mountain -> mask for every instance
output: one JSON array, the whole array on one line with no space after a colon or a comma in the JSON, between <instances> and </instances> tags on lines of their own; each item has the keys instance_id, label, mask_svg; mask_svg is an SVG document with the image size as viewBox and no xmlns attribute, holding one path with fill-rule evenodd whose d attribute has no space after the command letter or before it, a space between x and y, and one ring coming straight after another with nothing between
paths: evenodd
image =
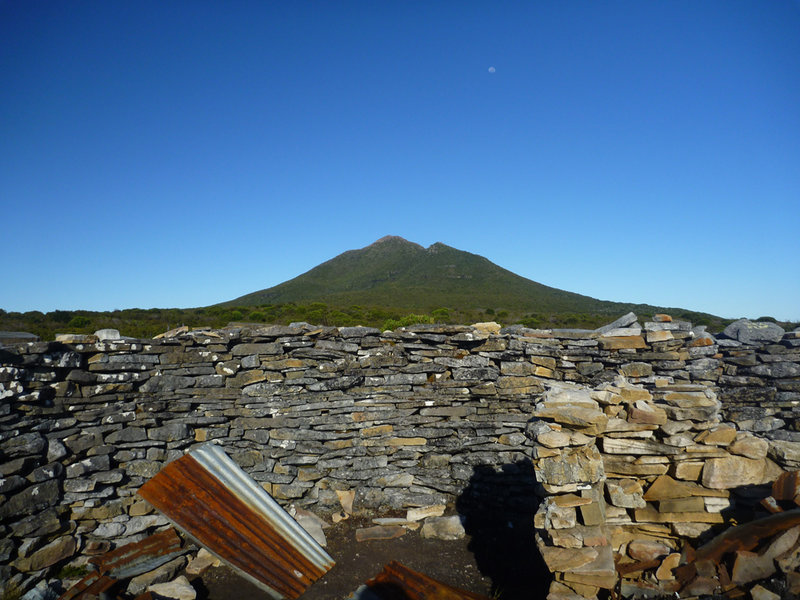
<instances>
[{"instance_id":1,"label":"mountain","mask_svg":"<svg viewBox=\"0 0 800 600\"><path fill-rule=\"evenodd\" d=\"M453 248L438 242L427 248L396 236L387 236L364 248L345 252L297 277L273 287L248 294L222 304L226 306L247 306L268 304L322 302L337 306L363 305L401 307L407 310L430 311L440 306L465 310L482 309L502 309L514 312L622 314L637 307L644 311L657 307L603 301L547 286L517 275L478 255Z\"/></svg>"}]
</instances>

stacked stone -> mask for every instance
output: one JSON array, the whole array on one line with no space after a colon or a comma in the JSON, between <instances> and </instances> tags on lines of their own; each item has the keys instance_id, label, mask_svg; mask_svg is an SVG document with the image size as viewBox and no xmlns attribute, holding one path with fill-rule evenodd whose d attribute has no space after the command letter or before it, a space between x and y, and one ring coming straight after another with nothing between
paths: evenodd
<instances>
[{"instance_id":1,"label":"stacked stone","mask_svg":"<svg viewBox=\"0 0 800 600\"><path fill-rule=\"evenodd\" d=\"M63 562L136 539L163 523L134 495L141 483L197 442L215 441L279 501L324 511L338 509L337 491L355 490L357 508L374 511L451 503L465 492L491 505L499 495L510 503L529 499L532 483L525 462L533 448L524 431L544 390L558 382L583 387L611 423L627 422L626 429L610 432L592 447L617 468L654 469L670 453L617 454L609 450L622 437L674 447L668 437L702 433L704 421L688 418L689 429L671 431L685 399L673 405L666 392L706 395L706 387L715 386L729 410L727 418L764 441L768 458L786 468L800 464L793 414L800 384L797 331L773 340L713 338L699 328L661 316L641 326L631 313L598 331L540 330L484 324L472 326L418 326L388 332L362 327L273 326L249 330L180 330L153 340L115 339L114 331L95 336L64 336L57 342L34 342L0 349L0 563L3 577L27 582L58 571ZM668 413L668 422L656 429L635 430L649 406ZM652 395L641 398L621 384L606 389L619 375ZM27 560L62 537L71 537L58 551ZM609 480L635 477L605 468ZM591 447L579 436L567 447ZM608 511L624 508L633 520L635 509L608 504ZM680 460L696 469L700 456ZM757 390L773 389L769 403ZM589 426L575 432L596 438ZM694 439L693 445L717 447ZM731 410L756 411L751 416Z\"/></svg>"},{"instance_id":2,"label":"stacked stone","mask_svg":"<svg viewBox=\"0 0 800 600\"><path fill-rule=\"evenodd\" d=\"M786 463L795 469L800 468L800 382L800 329L788 333L774 323L740 320L727 327L718 342L724 357L724 372L719 378L720 396L724 403L723 414L728 421L735 422L741 430L750 431L770 442L770 455L775 459Z\"/></svg>"},{"instance_id":3,"label":"stacked stone","mask_svg":"<svg viewBox=\"0 0 800 600\"><path fill-rule=\"evenodd\" d=\"M764 486L795 465L777 455L774 443L720 421L721 404L705 380L692 383L681 382L678 373L661 369L662 376L653 376L651 363L631 362L620 364L618 380L593 390L552 385L536 408L537 420L529 426L529 435L535 440L534 461L537 479L542 485L543 500L536 515L537 541L545 561L555 576L550 595L552 599L594 598L599 589L619 586L623 598L675 593L712 593L723 584L717 580L678 581L674 570L685 560L686 542L694 544L726 526L724 514L731 514L737 504L749 504L768 495ZM689 362L689 376L709 377L709 364L698 370ZM655 332L654 323L645 325Z\"/></svg>"},{"instance_id":4,"label":"stacked stone","mask_svg":"<svg viewBox=\"0 0 800 600\"><path fill-rule=\"evenodd\" d=\"M537 404L534 421L528 426L528 433L535 441L533 460L537 480L541 486L542 500L535 516L536 540L543 558L554 577L548 598L555 600L570 600L574 598L594 598L601 588L612 589L617 581L607 520L604 487L606 478L603 461L598 446L598 437L602 435L609 420L593 393L587 389L567 384L553 384L545 393L543 401Z\"/></svg>"}]
</instances>

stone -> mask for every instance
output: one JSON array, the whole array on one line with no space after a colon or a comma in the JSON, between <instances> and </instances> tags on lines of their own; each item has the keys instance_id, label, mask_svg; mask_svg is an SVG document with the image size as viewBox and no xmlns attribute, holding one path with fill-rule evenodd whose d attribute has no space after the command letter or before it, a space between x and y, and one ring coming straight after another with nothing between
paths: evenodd
<instances>
[{"instance_id":1,"label":"stone","mask_svg":"<svg viewBox=\"0 0 800 600\"><path fill-rule=\"evenodd\" d=\"M126 524L119 522L108 522L106 523L102 523L96 527L92 533L95 536L101 538L113 538L121 536L125 532Z\"/></svg>"},{"instance_id":2,"label":"stone","mask_svg":"<svg viewBox=\"0 0 800 600\"><path fill-rule=\"evenodd\" d=\"M63 443L59 440L55 439L49 439L47 449L47 462L54 462L59 460L63 458L67 455L67 450Z\"/></svg>"},{"instance_id":3,"label":"stone","mask_svg":"<svg viewBox=\"0 0 800 600\"><path fill-rule=\"evenodd\" d=\"M735 560L731 575L731 580L734 584L739 585L766 578L775 573L775 565L772 557L762 556L756 553L747 551L737 551Z\"/></svg>"},{"instance_id":4,"label":"stone","mask_svg":"<svg viewBox=\"0 0 800 600\"><path fill-rule=\"evenodd\" d=\"M767 477L767 459L758 460L732 455L724 458L712 458L706 461L702 474L702 486L713 489L730 489L746 485L757 485L771 481Z\"/></svg>"},{"instance_id":5,"label":"stone","mask_svg":"<svg viewBox=\"0 0 800 600\"><path fill-rule=\"evenodd\" d=\"M547 431L540 434L535 438L537 442L549 448L559 448L569 446L571 441L571 437L569 433L565 431Z\"/></svg>"},{"instance_id":6,"label":"stone","mask_svg":"<svg viewBox=\"0 0 800 600\"><path fill-rule=\"evenodd\" d=\"M424 507L408 509L406 515L406 520L410 522L414 522L429 518L430 517L438 517L443 515L446 507L442 504Z\"/></svg>"},{"instance_id":7,"label":"stone","mask_svg":"<svg viewBox=\"0 0 800 600\"><path fill-rule=\"evenodd\" d=\"M627 438L611 438L607 437L602 439L602 443L603 451L608 454L643 455L641 454L662 455L669 455L676 454L680 452L678 448L654 441L650 440L643 440Z\"/></svg>"},{"instance_id":8,"label":"stone","mask_svg":"<svg viewBox=\"0 0 800 600\"><path fill-rule=\"evenodd\" d=\"M153 584L147 587L147 591L153 594L157 597L173 600L195 600L197 593L185 576L181 575L174 580L170 582Z\"/></svg>"},{"instance_id":9,"label":"stone","mask_svg":"<svg viewBox=\"0 0 800 600\"><path fill-rule=\"evenodd\" d=\"M147 439L147 434L144 427L124 427L124 428L113 432L106 436L106 442L109 444L128 443L141 441Z\"/></svg>"},{"instance_id":10,"label":"stone","mask_svg":"<svg viewBox=\"0 0 800 600\"><path fill-rule=\"evenodd\" d=\"M606 479L606 487L611 503L616 506L626 508L642 508L647 504L642 496L643 492L642 486L638 480L630 479L620 479L616 480L610 479Z\"/></svg>"},{"instance_id":11,"label":"stone","mask_svg":"<svg viewBox=\"0 0 800 600\"><path fill-rule=\"evenodd\" d=\"M675 339L671 331L663 330L661 331L650 331L646 332L646 339L647 343L652 343L668 341Z\"/></svg>"},{"instance_id":12,"label":"stone","mask_svg":"<svg viewBox=\"0 0 800 600\"><path fill-rule=\"evenodd\" d=\"M706 510L706 505L704 497L694 496L696 497L669 499L659 501L658 508L659 512L666 513L693 512L701 512Z\"/></svg>"},{"instance_id":13,"label":"stone","mask_svg":"<svg viewBox=\"0 0 800 600\"><path fill-rule=\"evenodd\" d=\"M661 563L656 572L656 578L661 581L669 581L675 579L673 571L680 563L681 553L673 553L667 556Z\"/></svg>"},{"instance_id":14,"label":"stone","mask_svg":"<svg viewBox=\"0 0 800 600\"><path fill-rule=\"evenodd\" d=\"M797 526L776 536L769 544L766 549L761 552L761 555L770 558L775 559L790 551L796 544L800 535L800 526Z\"/></svg>"},{"instance_id":15,"label":"stone","mask_svg":"<svg viewBox=\"0 0 800 600\"><path fill-rule=\"evenodd\" d=\"M617 574L613 558L613 554L610 546L596 546L597 556L593 561L572 569L563 573L563 579L568 585L572 585L576 584L600 587L606 589L611 589L616 585L617 579Z\"/></svg>"},{"instance_id":16,"label":"stone","mask_svg":"<svg viewBox=\"0 0 800 600\"><path fill-rule=\"evenodd\" d=\"M148 428L147 433L149 439L168 442L186 439L188 436L188 427L185 423L179 422L171 422L160 427Z\"/></svg>"},{"instance_id":17,"label":"stone","mask_svg":"<svg viewBox=\"0 0 800 600\"><path fill-rule=\"evenodd\" d=\"M760 585L757 585L750 589L750 595L753 600L782 600L779 594L770 591Z\"/></svg>"},{"instance_id":18,"label":"stone","mask_svg":"<svg viewBox=\"0 0 800 600\"><path fill-rule=\"evenodd\" d=\"M124 523L125 527L124 533L127 537L167 523L168 522L166 518L160 515L144 515L142 516L132 516L128 521Z\"/></svg>"},{"instance_id":19,"label":"stone","mask_svg":"<svg viewBox=\"0 0 800 600\"><path fill-rule=\"evenodd\" d=\"M608 332L618 328L624 328L638 322L638 316L632 312L630 312L610 323L594 330L594 332L599 335L603 335Z\"/></svg>"},{"instance_id":20,"label":"stone","mask_svg":"<svg viewBox=\"0 0 800 600\"><path fill-rule=\"evenodd\" d=\"M22 491L6 499L0 506L0 520L4 520L10 517L16 517L33 514L49 507L57 505L60 499L60 486L58 480L49 480L42 483L30 486Z\"/></svg>"},{"instance_id":21,"label":"stone","mask_svg":"<svg viewBox=\"0 0 800 600\"><path fill-rule=\"evenodd\" d=\"M356 542L361 542L373 540L386 540L404 536L407 530L403 527L399 526L382 526L379 525L370 527L357 529L355 535Z\"/></svg>"},{"instance_id":22,"label":"stone","mask_svg":"<svg viewBox=\"0 0 800 600\"><path fill-rule=\"evenodd\" d=\"M424 538L431 538L447 540L454 540L463 539L466 533L460 516L455 515L451 516L431 517L426 519L420 531L420 535Z\"/></svg>"},{"instance_id":23,"label":"stone","mask_svg":"<svg viewBox=\"0 0 800 600\"><path fill-rule=\"evenodd\" d=\"M560 572L572 570L591 563L597 559L598 555L598 550L594 548L562 548L542 545L539 546L541 555L551 572Z\"/></svg>"},{"instance_id":24,"label":"stone","mask_svg":"<svg viewBox=\"0 0 800 600\"><path fill-rule=\"evenodd\" d=\"M630 542L627 549L629 556L635 560L649 562L667 555L672 552L672 548L666 544L655 540L647 539L637 539Z\"/></svg>"},{"instance_id":25,"label":"stone","mask_svg":"<svg viewBox=\"0 0 800 600\"><path fill-rule=\"evenodd\" d=\"M106 328L95 331L94 336L101 342L111 340L119 340L121 337L119 330L110 328Z\"/></svg>"},{"instance_id":26,"label":"stone","mask_svg":"<svg viewBox=\"0 0 800 600\"><path fill-rule=\"evenodd\" d=\"M77 547L75 538L71 536L62 536L38 550L28 557L23 559L18 559L14 564L19 570L27 572L40 570L72 557L75 552Z\"/></svg>"},{"instance_id":27,"label":"stone","mask_svg":"<svg viewBox=\"0 0 800 600\"><path fill-rule=\"evenodd\" d=\"M187 565L185 569L186 574L192 576L202 576L206 571L212 567L218 567L221 565L221 561L203 547L198 552L196 557L192 558Z\"/></svg>"},{"instance_id":28,"label":"stone","mask_svg":"<svg viewBox=\"0 0 800 600\"><path fill-rule=\"evenodd\" d=\"M722 497L728 497L730 492L713 489L707 489L701 486L687 482L682 481L678 481L666 475L662 475L653 482L643 496L646 501L657 501L680 498L687 498L697 496Z\"/></svg>"},{"instance_id":29,"label":"stone","mask_svg":"<svg viewBox=\"0 0 800 600\"><path fill-rule=\"evenodd\" d=\"M800 364L789 362L777 362L779 363L764 364L753 367L750 372L756 375L777 379L792 378L800 376Z\"/></svg>"},{"instance_id":30,"label":"stone","mask_svg":"<svg viewBox=\"0 0 800 600\"><path fill-rule=\"evenodd\" d=\"M327 547L327 540L325 535L323 529L330 526L327 522L312 512L292 505L290 508L289 513L302 528L314 538L321 547Z\"/></svg>"},{"instance_id":31,"label":"stone","mask_svg":"<svg viewBox=\"0 0 800 600\"><path fill-rule=\"evenodd\" d=\"M685 460L677 462L674 466L674 477L680 480L696 481L700 478L704 464L705 462Z\"/></svg>"},{"instance_id":32,"label":"stone","mask_svg":"<svg viewBox=\"0 0 800 600\"><path fill-rule=\"evenodd\" d=\"M763 342L779 342L783 337L785 330L776 324L769 322L758 322L747 319L740 319L729 325L723 331L724 335L730 338L746 344L753 344Z\"/></svg>"},{"instance_id":33,"label":"stone","mask_svg":"<svg viewBox=\"0 0 800 600\"><path fill-rule=\"evenodd\" d=\"M781 465L785 465L792 469L796 469L800 468L800 442L796 442L772 439L769 443L769 448L768 455Z\"/></svg>"},{"instance_id":34,"label":"stone","mask_svg":"<svg viewBox=\"0 0 800 600\"><path fill-rule=\"evenodd\" d=\"M343 510L345 514L350 515L353 513L353 504L355 497L355 490L336 490L336 495Z\"/></svg>"},{"instance_id":35,"label":"stone","mask_svg":"<svg viewBox=\"0 0 800 600\"><path fill-rule=\"evenodd\" d=\"M651 376L653 373L653 369L651 364L642 362L633 362L624 364L618 369L623 376L638 378Z\"/></svg>"},{"instance_id":36,"label":"stone","mask_svg":"<svg viewBox=\"0 0 800 600\"><path fill-rule=\"evenodd\" d=\"M675 522L670 524L670 526L675 535L683 538L694 539L700 538L712 529L714 525L710 523L686 522Z\"/></svg>"},{"instance_id":37,"label":"stone","mask_svg":"<svg viewBox=\"0 0 800 600\"><path fill-rule=\"evenodd\" d=\"M556 529L569 529L574 528L577 524L577 515L574 506L559 506L553 497L546 497L540 505L534 517L534 525L539 529L553 530Z\"/></svg>"},{"instance_id":38,"label":"stone","mask_svg":"<svg viewBox=\"0 0 800 600\"><path fill-rule=\"evenodd\" d=\"M645 401L640 400L628 409L628 422L640 424L663 425L667 424L667 414L664 409L653 405Z\"/></svg>"},{"instance_id":39,"label":"stone","mask_svg":"<svg viewBox=\"0 0 800 600\"><path fill-rule=\"evenodd\" d=\"M706 430L697 435L694 439L696 442L708 445L727 446L733 442L737 436L737 432L733 427L727 426L719 426L712 430Z\"/></svg>"},{"instance_id":40,"label":"stone","mask_svg":"<svg viewBox=\"0 0 800 600\"><path fill-rule=\"evenodd\" d=\"M612 337L604 338L602 337L598 340L602 350L638 349L646 348L645 340L640 334L635 336Z\"/></svg>"},{"instance_id":41,"label":"stone","mask_svg":"<svg viewBox=\"0 0 800 600\"><path fill-rule=\"evenodd\" d=\"M558 456L538 460L536 465L537 479L546 486L565 486L571 488L560 491L576 491L579 484L594 483L599 481L604 477L603 464L600 453L595 446L564 449Z\"/></svg>"},{"instance_id":42,"label":"stone","mask_svg":"<svg viewBox=\"0 0 800 600\"><path fill-rule=\"evenodd\" d=\"M0 449L6 457L14 457L40 455L46 451L47 447L47 441L40 433L26 433L19 435L15 435L0 443Z\"/></svg>"},{"instance_id":43,"label":"stone","mask_svg":"<svg viewBox=\"0 0 800 600\"><path fill-rule=\"evenodd\" d=\"M659 512L649 505L644 508L635 509L635 520L639 523L665 523L669 524L680 523L704 523L717 524L725 522L722 515L709 513L704 511L671 513L672 512Z\"/></svg>"},{"instance_id":44,"label":"stone","mask_svg":"<svg viewBox=\"0 0 800 600\"><path fill-rule=\"evenodd\" d=\"M147 590L150 585L167 582L173 579L178 572L185 567L188 559L184 556L179 556L153 570L134 577L128 582L127 591L132 595L137 596Z\"/></svg>"},{"instance_id":45,"label":"stone","mask_svg":"<svg viewBox=\"0 0 800 600\"><path fill-rule=\"evenodd\" d=\"M752 459L761 459L766 458L769 448L769 443L765 440L756 437L751 435L740 435L727 449L730 453Z\"/></svg>"}]
</instances>

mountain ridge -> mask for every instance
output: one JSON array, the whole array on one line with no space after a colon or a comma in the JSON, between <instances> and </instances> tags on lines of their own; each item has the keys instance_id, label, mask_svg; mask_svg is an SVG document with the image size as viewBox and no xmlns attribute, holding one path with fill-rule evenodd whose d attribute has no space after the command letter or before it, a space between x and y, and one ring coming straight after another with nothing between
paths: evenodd
<instances>
[{"instance_id":1,"label":"mountain ridge","mask_svg":"<svg viewBox=\"0 0 800 600\"><path fill-rule=\"evenodd\" d=\"M334 305L376 305L400 307L410 310L430 311L438 307L457 307L461 309L503 309L515 312L566 313L571 312L613 314L625 312L635 306L647 309L658 309L650 306L600 300L573 292L551 287L518 275L478 255L437 242L426 247L396 235L387 235L360 249L348 250L285 282L221 303L221 306L245 306L299 302L322 302Z\"/></svg>"}]
</instances>

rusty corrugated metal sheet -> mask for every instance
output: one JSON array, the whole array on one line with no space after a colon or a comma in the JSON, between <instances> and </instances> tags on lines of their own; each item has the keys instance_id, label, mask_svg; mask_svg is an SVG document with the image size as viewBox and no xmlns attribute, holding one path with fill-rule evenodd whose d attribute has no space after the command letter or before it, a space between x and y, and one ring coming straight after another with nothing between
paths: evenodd
<instances>
[{"instance_id":1,"label":"rusty corrugated metal sheet","mask_svg":"<svg viewBox=\"0 0 800 600\"><path fill-rule=\"evenodd\" d=\"M217 446L209 443L194 449L188 454L166 466L137 492L166 516L178 527L228 564L277 599L294 599L332 567L335 561L283 509Z\"/></svg>"},{"instance_id":2,"label":"rusty corrugated metal sheet","mask_svg":"<svg viewBox=\"0 0 800 600\"><path fill-rule=\"evenodd\" d=\"M182 546L181 540L173 527L147 537L139 542L131 543L89 560L96 567L95 571L85 576L60 597L59 600L78 600L106 593L117 584L118 580L132 577L152 570L187 551Z\"/></svg>"},{"instance_id":3,"label":"rusty corrugated metal sheet","mask_svg":"<svg viewBox=\"0 0 800 600\"><path fill-rule=\"evenodd\" d=\"M59 597L59 600L81 600L88 597L97 597L103 593L107 593L120 582L115 579L101 574L96 571L87 575L74 585L66 592Z\"/></svg>"},{"instance_id":4,"label":"rusty corrugated metal sheet","mask_svg":"<svg viewBox=\"0 0 800 600\"><path fill-rule=\"evenodd\" d=\"M683 586L692 581L698 572L697 565L704 562L709 562L719 567L724 556L740 551L750 551L757 547L762 541L800 524L800 508L763 517L745 524L729 528L695 551L686 554L686 560L687 564L683 564L675 570L675 574Z\"/></svg>"},{"instance_id":5,"label":"rusty corrugated metal sheet","mask_svg":"<svg viewBox=\"0 0 800 600\"><path fill-rule=\"evenodd\" d=\"M800 472L795 471L784 473L772 484L772 496L775 500L782 501L792 501L796 503L800 500Z\"/></svg>"},{"instance_id":6,"label":"rusty corrugated metal sheet","mask_svg":"<svg viewBox=\"0 0 800 600\"><path fill-rule=\"evenodd\" d=\"M89 559L90 563L94 564L100 573L118 579L130 578L152 570L186 552L176 531L172 527L147 537L139 542L128 544L95 558Z\"/></svg>"},{"instance_id":7,"label":"rusty corrugated metal sheet","mask_svg":"<svg viewBox=\"0 0 800 600\"><path fill-rule=\"evenodd\" d=\"M374 578L370 580L352 596L350 600L490 600L487 596L457 589L411 569L396 561L392 561Z\"/></svg>"}]
</instances>

